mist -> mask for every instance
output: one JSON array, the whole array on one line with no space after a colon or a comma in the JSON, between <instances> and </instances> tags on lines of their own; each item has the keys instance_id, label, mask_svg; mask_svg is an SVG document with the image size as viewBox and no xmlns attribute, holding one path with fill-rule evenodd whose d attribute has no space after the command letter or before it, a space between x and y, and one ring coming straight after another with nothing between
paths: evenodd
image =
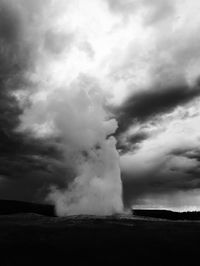
<instances>
[{"instance_id":1,"label":"mist","mask_svg":"<svg viewBox=\"0 0 200 266\"><path fill-rule=\"evenodd\" d=\"M26 23L19 30L27 34L25 43L31 52L31 63L23 74L31 85L14 93L22 109L22 113L19 117L20 122L15 131L25 134L33 139L47 141L61 154L60 158L67 169L62 178L62 187L47 181L47 190L46 201L53 203L59 216L77 214L108 215L123 212L122 189L118 153L116 149L116 141L113 135L118 127L116 121L108 111L107 102L111 96L104 88L99 71L99 65L103 63L103 55L99 56L98 43L93 49L88 39L95 42L94 38L86 28L90 21L82 14L83 23L77 24L76 18L79 14L79 7L71 1L49 2L41 5L38 1L34 6L25 5L23 1L18 1L18 6L10 2L10 7L20 9ZM96 2L95 7L101 6L101 2ZM79 5L85 8L80 0Z\"/></svg>"},{"instance_id":2,"label":"mist","mask_svg":"<svg viewBox=\"0 0 200 266\"><path fill-rule=\"evenodd\" d=\"M34 132L34 136L42 138L48 137L55 141L55 144L63 155L63 159L68 166L76 175L74 180L70 184L66 173L66 188L59 189L58 187L53 186L47 199L55 204L58 215L79 214L93 214L106 215L121 212L123 208L122 199L122 189L119 164L119 157L116 148L116 140L111 136L115 131L117 127L116 121L110 118L103 108L103 98L99 90L95 89L96 83L93 87L93 82L83 77L79 77L74 85L73 83L70 88L57 90L50 94L45 101L38 101L34 103L26 110L21 118L23 123L23 130L27 130L31 128Z\"/></svg>"}]
</instances>

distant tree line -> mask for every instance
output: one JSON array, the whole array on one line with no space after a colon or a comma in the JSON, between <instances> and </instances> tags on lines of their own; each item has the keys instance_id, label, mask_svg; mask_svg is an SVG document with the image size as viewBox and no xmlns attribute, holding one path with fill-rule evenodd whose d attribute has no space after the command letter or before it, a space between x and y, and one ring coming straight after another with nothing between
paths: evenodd
<instances>
[{"instance_id":1,"label":"distant tree line","mask_svg":"<svg viewBox=\"0 0 200 266\"><path fill-rule=\"evenodd\" d=\"M143 217L156 218L174 220L200 220L200 212L196 211L188 212L178 212L167 210L160 210L150 209L152 210L146 209L133 209L132 211L133 215Z\"/></svg>"},{"instance_id":2,"label":"distant tree line","mask_svg":"<svg viewBox=\"0 0 200 266\"><path fill-rule=\"evenodd\" d=\"M41 204L25 202L20 201L8 200L0 200L0 215L5 215L21 213L32 213L49 216L55 216L55 211L54 206L45 204Z\"/></svg>"}]
</instances>

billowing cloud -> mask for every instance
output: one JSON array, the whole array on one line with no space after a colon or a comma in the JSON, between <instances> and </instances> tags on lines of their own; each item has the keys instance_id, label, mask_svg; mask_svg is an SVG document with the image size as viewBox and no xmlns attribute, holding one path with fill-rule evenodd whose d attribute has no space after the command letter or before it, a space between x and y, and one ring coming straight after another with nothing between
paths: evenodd
<instances>
[{"instance_id":1,"label":"billowing cloud","mask_svg":"<svg viewBox=\"0 0 200 266\"><path fill-rule=\"evenodd\" d=\"M199 113L199 98L196 101L167 114L160 115L159 118L155 119L135 125L135 130L133 127L129 132L130 136L135 132L143 130L149 136L138 145L136 150L130 147L129 151L121 156L121 166L124 178L124 186L126 201L130 204L135 204L144 197L147 199L150 194L152 199L154 194L158 199L162 194L173 193L184 191L189 191L191 198L192 196L192 190L199 188L200 183L199 176L200 167L199 160L199 144L200 134L198 128L200 118ZM127 138L124 137L124 143Z\"/></svg>"},{"instance_id":2,"label":"billowing cloud","mask_svg":"<svg viewBox=\"0 0 200 266\"><path fill-rule=\"evenodd\" d=\"M47 189L45 184L49 183L48 179L61 184L61 177L66 167L59 162L60 156L53 145L47 140L43 141L35 140L23 134L16 131L20 121L19 117L23 112L22 104L17 100L25 101L27 97L35 87L34 81L28 77L28 72L34 65L33 59L36 53L35 40L38 36L37 31L31 30L31 28L27 29L27 25L38 16L44 6L38 1L32 3L32 1L18 1L17 3L13 1L0 1L0 58L1 62L0 71L0 135L1 139L0 148L0 161L1 183L0 187L1 197L6 198L26 200L37 200L42 199Z\"/></svg>"},{"instance_id":3,"label":"billowing cloud","mask_svg":"<svg viewBox=\"0 0 200 266\"><path fill-rule=\"evenodd\" d=\"M115 81L119 82L126 92L122 100L111 108L118 118L119 124L118 133L118 144L121 154L121 168L123 173L124 195L125 201L128 205L146 202L148 206L159 204L159 199L166 198L165 207L175 204L176 199L180 202L184 195L191 203L193 192L199 185L198 173L199 169L198 149L199 143L198 127L199 121L199 58L199 43L198 32L200 23L198 13L199 2L195 1L172 1L131 1L108 1L110 10L114 13L124 17L126 23L130 25L135 20L141 26L132 28L138 35L133 37L123 55L119 55L120 62L116 62L110 74ZM173 201L168 200L173 193ZM193 201L199 206L198 200ZM187 205L185 200L181 205Z\"/></svg>"},{"instance_id":4,"label":"billowing cloud","mask_svg":"<svg viewBox=\"0 0 200 266\"><path fill-rule=\"evenodd\" d=\"M22 23L25 28L21 30L26 37L24 41L21 36L20 40L30 51L30 62L22 72L22 78L27 79L27 87L21 87L12 94L16 99L21 112L17 116L18 122L13 131L22 137L22 142L25 138L36 143L42 143L43 149L51 148L55 152L46 156L38 150L36 155L30 148L30 154L16 154L16 159L11 163L16 172L15 178L22 173L24 175L35 176L39 182L30 182L28 183L45 185L44 176L48 178L46 182L46 190L50 189L48 198L55 204L58 215L77 214L112 214L123 210L122 191L118 154L116 148L116 141L112 136L117 127L117 123L104 108L107 92L103 91L98 69L112 47L102 54L93 32L88 31L88 25L95 16L87 10L87 5L97 10L99 6L102 13L106 8L97 0L94 6L91 0L86 5L79 1L81 14L72 1L67 4L64 0L58 4L52 1L45 5L45 9L30 16L26 5L20 0L19 4L24 12L24 19L28 15L27 23ZM102 43L108 34L104 24L101 28L101 22L97 19L96 27L101 30L100 35L97 39ZM9 174L7 168L10 164L9 160L4 160L5 166L1 170L4 175ZM58 166L65 170L61 182L58 170ZM113 23L110 19L110 14L106 16L111 28ZM81 23L77 23L76 19L79 14ZM21 184L25 183L22 177ZM34 169L28 174L30 168ZM23 160L25 165L20 164ZM98 18L100 14L96 11ZM93 26L91 23L91 31Z\"/></svg>"},{"instance_id":5,"label":"billowing cloud","mask_svg":"<svg viewBox=\"0 0 200 266\"><path fill-rule=\"evenodd\" d=\"M103 142L114 132L117 126L110 114L117 119L119 127L116 133L120 155L125 201L126 205L148 202L154 204L164 195L168 203L168 196L173 194L174 202L189 193L191 199L193 190L195 196L199 186L199 135L198 131L199 117L199 68L200 64L199 35L200 20L198 12L200 5L198 0L175 1L165 0L110 0L62 1L0 0L0 7L0 112L0 134L1 138L0 155L1 194L8 198L34 199L47 193L48 187L52 184L65 191L73 179L76 171L72 165L75 161L69 155L63 145L69 149L79 151L82 159L93 158L86 147L93 147L96 155ZM95 178L94 187L99 186L106 191L104 183L98 183ZM94 100L102 107L96 109L90 102ZM94 110L87 120L84 114L88 115L90 109ZM107 122L103 130L100 126L102 121ZM82 87L86 93L76 92ZM61 194L54 193L54 201ZM67 93L69 89L74 93ZM89 195L93 194L89 188ZM98 164L97 169L101 168Z\"/></svg>"}]
</instances>

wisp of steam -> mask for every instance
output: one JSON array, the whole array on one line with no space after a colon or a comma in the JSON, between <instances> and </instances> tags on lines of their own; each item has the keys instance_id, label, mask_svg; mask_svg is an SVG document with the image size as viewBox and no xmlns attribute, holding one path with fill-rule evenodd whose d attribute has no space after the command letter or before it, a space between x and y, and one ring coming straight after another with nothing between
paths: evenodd
<instances>
[{"instance_id":1,"label":"wisp of steam","mask_svg":"<svg viewBox=\"0 0 200 266\"><path fill-rule=\"evenodd\" d=\"M65 180L66 186L62 189L52 184L48 186L51 188L47 199L54 203L58 215L90 214L95 215L108 215L123 212L122 191L118 153L116 149L116 141L113 135L117 128L117 123L106 110L106 103L111 97L106 77L109 73L109 59L115 42L111 40L109 31L116 21L111 17L102 1L93 0L81 1L35 1L37 2L19 0L16 4L12 1L7 1L12 6L16 5L17 12L23 19L23 25L21 35L21 41L30 51L31 62L24 75L32 86L32 90L22 90L15 94L24 110L20 118L20 125L17 131L27 132L35 138L52 140L58 149L63 155L63 159L68 167L73 170L74 178L70 182L66 172ZM101 20L103 13L105 20ZM92 7L93 13L89 12Z\"/></svg>"}]
</instances>

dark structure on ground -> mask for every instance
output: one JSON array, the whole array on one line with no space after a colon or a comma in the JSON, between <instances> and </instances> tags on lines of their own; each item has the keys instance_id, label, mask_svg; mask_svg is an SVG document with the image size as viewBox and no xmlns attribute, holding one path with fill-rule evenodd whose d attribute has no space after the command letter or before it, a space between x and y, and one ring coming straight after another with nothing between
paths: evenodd
<instances>
[{"instance_id":1,"label":"dark structure on ground","mask_svg":"<svg viewBox=\"0 0 200 266\"><path fill-rule=\"evenodd\" d=\"M32 213L44 215L53 217L55 214L54 206L50 205L40 204L26 202L10 200L0 200L0 215L4 215L22 213Z\"/></svg>"},{"instance_id":2,"label":"dark structure on ground","mask_svg":"<svg viewBox=\"0 0 200 266\"><path fill-rule=\"evenodd\" d=\"M163 210L145 209L133 209L132 211L133 215L141 217L155 218L159 219L178 220L199 220L200 222L200 212L176 212L167 210Z\"/></svg>"}]
</instances>

